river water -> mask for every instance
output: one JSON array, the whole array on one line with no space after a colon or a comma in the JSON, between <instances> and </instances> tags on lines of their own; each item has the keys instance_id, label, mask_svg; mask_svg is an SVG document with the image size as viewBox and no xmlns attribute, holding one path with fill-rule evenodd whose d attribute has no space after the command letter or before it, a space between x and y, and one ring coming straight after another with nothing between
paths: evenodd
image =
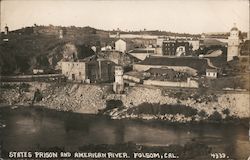
<instances>
[{"instance_id":1,"label":"river water","mask_svg":"<svg viewBox=\"0 0 250 160\"><path fill-rule=\"evenodd\" d=\"M250 154L250 142L248 139L248 125L243 123L241 124L210 124L206 123L200 124L173 124L161 121L124 120L111 120L110 118L102 116L72 113L68 112L61 112L34 107L20 107L13 109L9 107L0 107L0 123L2 126L0 129L0 141L4 149L8 151L23 151L34 150L39 147L52 147L56 146L63 147L68 151L78 151L78 147L88 144L112 144L129 142L133 142L137 144L152 146L165 146L171 144L178 144L182 145L195 139L212 147L212 152L223 152L238 159L246 159ZM3 124L7 125L4 128Z\"/></svg>"}]
</instances>

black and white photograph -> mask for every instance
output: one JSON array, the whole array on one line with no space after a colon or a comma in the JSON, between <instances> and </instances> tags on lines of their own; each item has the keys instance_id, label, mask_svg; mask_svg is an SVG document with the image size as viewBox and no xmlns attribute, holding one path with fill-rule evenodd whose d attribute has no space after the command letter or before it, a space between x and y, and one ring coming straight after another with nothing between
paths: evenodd
<instances>
[{"instance_id":1,"label":"black and white photograph","mask_svg":"<svg viewBox=\"0 0 250 160\"><path fill-rule=\"evenodd\" d=\"M0 0L0 160L127 160L139 159L164 160L176 159L181 160L250 160L250 18L249 14L250 0Z\"/></svg>"}]
</instances>

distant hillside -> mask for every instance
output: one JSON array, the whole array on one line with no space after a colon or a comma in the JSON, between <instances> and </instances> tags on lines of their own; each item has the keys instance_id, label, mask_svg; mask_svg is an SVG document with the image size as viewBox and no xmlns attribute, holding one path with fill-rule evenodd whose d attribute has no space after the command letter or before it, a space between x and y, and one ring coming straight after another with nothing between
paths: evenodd
<instances>
[{"instance_id":1,"label":"distant hillside","mask_svg":"<svg viewBox=\"0 0 250 160\"><path fill-rule=\"evenodd\" d=\"M96 46L98 50L101 46L104 46L112 41L109 37L108 32L100 30L95 29L90 27L76 27L72 26L70 27L52 26L54 25L46 26L42 26L34 25L34 26L22 28L17 30L12 31L6 36L2 33L0 36L0 73L3 75L30 74L33 68L54 69L58 61L60 61L63 57L70 58L84 58L93 55L94 53L91 49L92 44ZM59 38L59 34L61 31L63 34L63 38ZM7 42L3 42L2 39L7 38L10 40ZM68 56L64 56L68 54Z\"/></svg>"},{"instance_id":2,"label":"distant hillside","mask_svg":"<svg viewBox=\"0 0 250 160\"><path fill-rule=\"evenodd\" d=\"M152 30L136 31L128 31L130 32L122 31L116 31L114 30L109 33L114 34L116 34L118 32L121 34L138 34L140 35L145 34L149 35L162 36L172 36L187 37L198 37L202 36L200 34L196 34L182 33L178 33L167 31Z\"/></svg>"},{"instance_id":3,"label":"distant hillside","mask_svg":"<svg viewBox=\"0 0 250 160\"><path fill-rule=\"evenodd\" d=\"M26 35L39 35L50 36L54 36L59 38L59 32L62 31L63 33L63 39L67 41L72 41L77 44L96 45L98 45L98 43L104 42L104 43L109 40L109 33L106 31L96 29L88 26L86 27L77 27L73 26L69 27L53 26L54 25L45 26L41 26L33 25L35 26L19 29L11 32L11 34L21 35L19 34Z\"/></svg>"},{"instance_id":4,"label":"distant hillside","mask_svg":"<svg viewBox=\"0 0 250 160\"><path fill-rule=\"evenodd\" d=\"M76 47L76 51L75 51L79 58L83 58L95 54L86 43L85 45L83 40L82 43L76 43L77 39L68 40L66 39L59 39L57 36L53 35L36 34L30 33L21 32L19 31L8 34L9 42L0 42L0 64L1 74L6 75L18 74L25 73L31 73L33 68L41 68L52 69L56 66L57 62L63 58L63 54L72 54L67 49L66 44L70 43Z\"/></svg>"}]
</instances>

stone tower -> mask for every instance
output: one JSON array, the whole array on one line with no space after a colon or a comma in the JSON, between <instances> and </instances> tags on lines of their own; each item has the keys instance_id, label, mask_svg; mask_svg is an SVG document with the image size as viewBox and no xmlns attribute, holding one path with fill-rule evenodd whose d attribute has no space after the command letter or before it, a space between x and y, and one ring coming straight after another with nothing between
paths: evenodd
<instances>
[{"instance_id":1,"label":"stone tower","mask_svg":"<svg viewBox=\"0 0 250 160\"><path fill-rule=\"evenodd\" d=\"M123 75L123 70L122 66L115 66L115 81L113 85L113 89L115 93L121 94L124 90L124 86Z\"/></svg>"},{"instance_id":2,"label":"stone tower","mask_svg":"<svg viewBox=\"0 0 250 160\"><path fill-rule=\"evenodd\" d=\"M233 57L238 56L239 56L239 42L240 44L239 35L239 31L235 24L234 23L234 27L230 30L230 36L228 38L228 42L227 57L227 61L229 61L233 60Z\"/></svg>"}]
</instances>

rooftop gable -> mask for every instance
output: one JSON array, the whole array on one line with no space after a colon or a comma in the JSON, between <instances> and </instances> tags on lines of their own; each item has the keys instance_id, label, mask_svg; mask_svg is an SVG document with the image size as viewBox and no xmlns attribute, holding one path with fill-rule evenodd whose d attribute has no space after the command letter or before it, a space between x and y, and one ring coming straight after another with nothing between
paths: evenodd
<instances>
[{"instance_id":1,"label":"rooftop gable","mask_svg":"<svg viewBox=\"0 0 250 160\"><path fill-rule=\"evenodd\" d=\"M172 57L155 56L152 56L148 57L144 60L137 64L146 65L154 65L171 66L186 66L194 69L201 73L203 73L207 70L205 69L210 67L209 66L206 59L201 59L197 57L176 57L170 58Z\"/></svg>"}]
</instances>

